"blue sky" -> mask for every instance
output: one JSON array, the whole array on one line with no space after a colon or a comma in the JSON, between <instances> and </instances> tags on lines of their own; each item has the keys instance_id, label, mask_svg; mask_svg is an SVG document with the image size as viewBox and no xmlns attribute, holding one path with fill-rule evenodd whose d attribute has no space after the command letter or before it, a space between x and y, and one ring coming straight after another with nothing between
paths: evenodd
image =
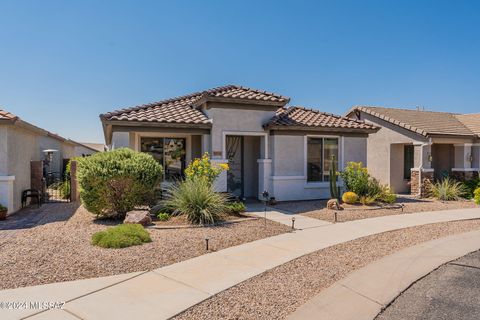
<instances>
[{"instance_id":1,"label":"blue sky","mask_svg":"<svg viewBox=\"0 0 480 320\"><path fill-rule=\"evenodd\" d=\"M226 84L238 84L275 92L291 97L291 104L307 106L341 115L354 104L366 104L400 107L424 106L428 109L467 113L480 112L480 1L181 1L0 1L0 106L24 119L44 128L79 141L104 141L98 114L116 109L154 101Z\"/></svg>"}]
</instances>

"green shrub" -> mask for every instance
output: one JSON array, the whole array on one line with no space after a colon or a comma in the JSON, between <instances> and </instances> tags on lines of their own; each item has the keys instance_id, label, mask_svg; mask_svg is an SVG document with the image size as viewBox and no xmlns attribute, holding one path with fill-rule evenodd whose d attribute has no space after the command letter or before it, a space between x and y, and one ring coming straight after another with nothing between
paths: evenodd
<instances>
[{"instance_id":1,"label":"green shrub","mask_svg":"<svg viewBox=\"0 0 480 320\"><path fill-rule=\"evenodd\" d=\"M167 192L167 199L162 202L167 207L172 209L174 214L181 215L185 215L190 222L196 224L206 224L213 223L221 218L225 211L226 197L222 194L215 192L211 184L205 179L186 179L185 181L179 182L171 186Z\"/></svg>"},{"instance_id":2,"label":"green shrub","mask_svg":"<svg viewBox=\"0 0 480 320\"><path fill-rule=\"evenodd\" d=\"M391 204L395 202L397 198L397 197L391 189L391 188L386 185L380 184L377 179L371 178L369 182L368 192L367 196L374 199L374 201L376 201Z\"/></svg>"},{"instance_id":3,"label":"green shrub","mask_svg":"<svg viewBox=\"0 0 480 320\"><path fill-rule=\"evenodd\" d=\"M82 202L87 210L102 217L123 218L128 211L139 205L147 204L151 197L162 175L162 167L153 157L145 153L135 152L127 148L123 148L112 151L97 153L89 157L77 159L78 167L78 180L80 188L80 194Z\"/></svg>"},{"instance_id":4,"label":"green shrub","mask_svg":"<svg viewBox=\"0 0 480 320\"><path fill-rule=\"evenodd\" d=\"M478 188L474 191L474 200L476 204L480 205L480 187Z\"/></svg>"},{"instance_id":5,"label":"green shrub","mask_svg":"<svg viewBox=\"0 0 480 320\"><path fill-rule=\"evenodd\" d=\"M0 211L4 211L9 209L1 204L0 205Z\"/></svg>"},{"instance_id":6,"label":"green shrub","mask_svg":"<svg viewBox=\"0 0 480 320\"><path fill-rule=\"evenodd\" d=\"M463 185L465 190L465 198L470 199L472 199L474 196L474 191L478 188L480 188L480 178L476 178L462 182Z\"/></svg>"},{"instance_id":7,"label":"green shrub","mask_svg":"<svg viewBox=\"0 0 480 320\"><path fill-rule=\"evenodd\" d=\"M366 195L368 194L370 177L366 168L362 164L361 162L348 162L343 172L339 173L342 178L345 186L347 190L355 193L359 196Z\"/></svg>"},{"instance_id":8,"label":"green shrub","mask_svg":"<svg viewBox=\"0 0 480 320\"><path fill-rule=\"evenodd\" d=\"M226 204L226 210L229 214L236 215L237 215L245 211L246 209L244 203L240 202L232 202Z\"/></svg>"},{"instance_id":9,"label":"green shrub","mask_svg":"<svg viewBox=\"0 0 480 320\"><path fill-rule=\"evenodd\" d=\"M344 203L351 204L355 204L359 199L358 195L354 192L348 191L350 192L345 192L342 196L342 200Z\"/></svg>"},{"instance_id":10,"label":"green shrub","mask_svg":"<svg viewBox=\"0 0 480 320\"><path fill-rule=\"evenodd\" d=\"M157 218L161 221L168 221L170 218L170 214L164 212L160 212L157 216Z\"/></svg>"},{"instance_id":11,"label":"green shrub","mask_svg":"<svg viewBox=\"0 0 480 320\"><path fill-rule=\"evenodd\" d=\"M435 198L439 200L448 201L456 201L465 195L465 189L461 182L456 181L447 177L441 181L435 183L430 186L429 194Z\"/></svg>"},{"instance_id":12,"label":"green shrub","mask_svg":"<svg viewBox=\"0 0 480 320\"><path fill-rule=\"evenodd\" d=\"M104 231L98 232L93 234L91 244L105 248L122 248L136 245L140 245L143 243L151 242L152 241L148 232L139 224L122 224L117 226L108 228Z\"/></svg>"}]
</instances>

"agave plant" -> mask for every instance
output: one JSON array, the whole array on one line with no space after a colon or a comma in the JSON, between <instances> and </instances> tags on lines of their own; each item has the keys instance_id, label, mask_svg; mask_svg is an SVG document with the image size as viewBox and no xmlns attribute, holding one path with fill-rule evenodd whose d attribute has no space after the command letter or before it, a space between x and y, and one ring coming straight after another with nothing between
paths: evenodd
<instances>
[{"instance_id":1,"label":"agave plant","mask_svg":"<svg viewBox=\"0 0 480 320\"><path fill-rule=\"evenodd\" d=\"M431 185L430 190L430 195L439 200L446 201L455 201L459 200L464 196L466 192L465 188L462 183L454 180L447 177L441 181L435 183Z\"/></svg>"},{"instance_id":2,"label":"agave plant","mask_svg":"<svg viewBox=\"0 0 480 320\"><path fill-rule=\"evenodd\" d=\"M226 198L223 194L215 192L211 184L207 179L201 178L193 178L184 180L173 185L168 191L167 199L162 202L164 206L172 210L172 215L185 215L190 222L196 224L209 224L219 220L226 210Z\"/></svg>"}]
</instances>

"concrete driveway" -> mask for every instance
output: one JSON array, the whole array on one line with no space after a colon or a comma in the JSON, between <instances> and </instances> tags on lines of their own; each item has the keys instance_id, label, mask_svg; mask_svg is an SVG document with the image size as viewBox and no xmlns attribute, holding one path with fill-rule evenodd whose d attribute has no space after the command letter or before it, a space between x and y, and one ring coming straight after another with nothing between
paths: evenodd
<instances>
[{"instance_id":1,"label":"concrete driveway","mask_svg":"<svg viewBox=\"0 0 480 320\"><path fill-rule=\"evenodd\" d=\"M379 320L388 320L421 319L423 320L480 319L480 251L477 251L442 266L414 284L402 294L382 313L375 319Z\"/></svg>"}]
</instances>

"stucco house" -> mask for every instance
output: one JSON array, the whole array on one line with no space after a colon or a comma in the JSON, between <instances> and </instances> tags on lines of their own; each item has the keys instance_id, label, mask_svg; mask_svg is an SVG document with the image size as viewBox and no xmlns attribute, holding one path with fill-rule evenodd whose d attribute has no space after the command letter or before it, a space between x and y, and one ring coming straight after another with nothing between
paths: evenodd
<instances>
[{"instance_id":1,"label":"stucco house","mask_svg":"<svg viewBox=\"0 0 480 320\"><path fill-rule=\"evenodd\" d=\"M229 85L134 107L119 110L100 115L107 145L111 148L128 147L138 151L151 153L165 168L164 184L180 177L190 161L206 152L210 153L213 163L229 163L230 169L218 178L216 185L218 191L229 192L241 198L261 198L264 190L279 201L288 200L322 199L329 198L329 171L334 155L340 169L348 161L360 161L367 163L367 136L379 129L373 125L360 121L301 107L286 107L290 99L280 95L241 86Z\"/></svg>"},{"instance_id":2,"label":"stucco house","mask_svg":"<svg viewBox=\"0 0 480 320\"><path fill-rule=\"evenodd\" d=\"M419 110L389 108L366 106L355 106L345 115L353 119L364 121L381 128L376 133L369 135L367 146L367 162L370 173L382 182L390 185L398 193L424 194L424 183L425 179L431 180L440 179L445 176L454 176L459 179L469 179L479 175L480 167L480 114L460 114Z\"/></svg>"},{"instance_id":3,"label":"stucco house","mask_svg":"<svg viewBox=\"0 0 480 320\"><path fill-rule=\"evenodd\" d=\"M48 171L52 173L58 173L62 172L67 160L73 157L84 156L97 152L96 150L72 140L64 138L20 119L19 117L9 112L0 109L0 204L7 207L9 214L18 210L21 206L21 197L22 191L33 187L39 189L38 185L32 187L32 162L45 160L50 151ZM40 176L43 170L40 170ZM43 164L39 164L40 168Z\"/></svg>"}]
</instances>

